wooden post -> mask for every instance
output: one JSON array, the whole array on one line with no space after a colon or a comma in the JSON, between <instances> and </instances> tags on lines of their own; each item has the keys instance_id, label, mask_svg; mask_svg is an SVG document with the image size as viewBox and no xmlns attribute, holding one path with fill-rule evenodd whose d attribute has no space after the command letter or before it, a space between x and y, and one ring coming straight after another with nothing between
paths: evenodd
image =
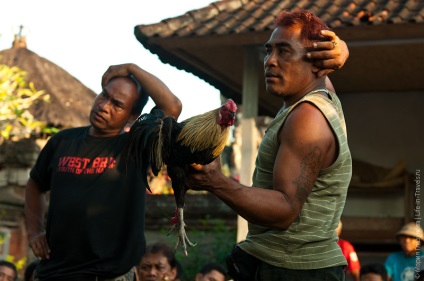
<instances>
[{"instance_id":1,"label":"wooden post","mask_svg":"<svg viewBox=\"0 0 424 281\"><path fill-rule=\"evenodd\" d=\"M257 153L257 138L256 118L258 114L258 55L256 47L252 46L247 46L244 50L243 83L242 96L242 105L243 107L241 125L242 134L241 157L240 183L247 186L252 186L252 177L255 165L255 161ZM245 239L248 231L247 221L238 215L237 226L237 243Z\"/></svg>"}]
</instances>

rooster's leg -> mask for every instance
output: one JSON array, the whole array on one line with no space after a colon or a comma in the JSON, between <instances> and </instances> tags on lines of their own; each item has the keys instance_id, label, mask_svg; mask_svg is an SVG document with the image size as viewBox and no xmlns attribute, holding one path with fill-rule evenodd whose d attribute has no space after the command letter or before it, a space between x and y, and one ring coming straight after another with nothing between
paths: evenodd
<instances>
[{"instance_id":1,"label":"rooster's leg","mask_svg":"<svg viewBox=\"0 0 424 281\"><path fill-rule=\"evenodd\" d=\"M185 255L188 255L187 250L187 245L191 246L192 247L196 245L197 244L192 243L188 238L185 230L185 226L183 212L183 208L177 208L176 217L177 219L177 223L173 226L168 234L168 235L172 233L177 233L178 235L178 241L175 249L176 251L178 247L181 243Z\"/></svg>"}]
</instances>

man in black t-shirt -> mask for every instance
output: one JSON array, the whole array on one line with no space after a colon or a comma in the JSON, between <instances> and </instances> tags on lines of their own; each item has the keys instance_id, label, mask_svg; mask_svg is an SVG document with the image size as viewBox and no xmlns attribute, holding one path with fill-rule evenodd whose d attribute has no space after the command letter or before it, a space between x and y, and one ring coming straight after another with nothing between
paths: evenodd
<instances>
[{"instance_id":1,"label":"man in black t-shirt","mask_svg":"<svg viewBox=\"0 0 424 281\"><path fill-rule=\"evenodd\" d=\"M145 187L141 178L141 171L131 161L127 163L123 154L128 136L124 128L139 116L148 99L147 93L164 113L178 118L182 108L180 100L156 77L133 64L125 64L111 67L105 72L102 81L103 90L96 98L90 113L90 126L63 130L52 137L41 152L30 174L26 189L25 210L28 232L28 239L33 252L41 261L36 271L36 280L132 280L132 268L140 261L145 249L144 227ZM46 206L45 194L50 191L50 201L46 229L44 229L44 217Z\"/></svg>"}]
</instances>

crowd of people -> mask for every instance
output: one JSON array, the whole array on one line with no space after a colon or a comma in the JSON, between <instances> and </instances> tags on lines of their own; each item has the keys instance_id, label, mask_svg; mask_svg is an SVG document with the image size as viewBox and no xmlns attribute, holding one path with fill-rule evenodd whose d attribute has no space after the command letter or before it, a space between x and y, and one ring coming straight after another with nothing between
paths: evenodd
<instances>
[{"instance_id":1,"label":"crowd of people","mask_svg":"<svg viewBox=\"0 0 424 281\"><path fill-rule=\"evenodd\" d=\"M423 230L416 222L411 222L406 224L397 232L395 237L401 247L401 251L394 252L387 256L384 263L371 263L361 266L356 252L351 243L339 238L339 244L346 258L348 264L345 270L347 275L351 275L353 280L364 281L407 281L424 280L424 264L420 261L424 261L424 253L421 248L421 242L424 238ZM340 236L341 228L342 222L336 230Z\"/></svg>"},{"instance_id":2,"label":"crowd of people","mask_svg":"<svg viewBox=\"0 0 424 281\"><path fill-rule=\"evenodd\" d=\"M360 265L358 256L352 244L345 240L339 238L339 244L347 261L347 266L344 268L346 276L352 276L347 280L370 281L424 281L424 256L419 244L424 240L424 234L422 228L415 223L407 223L396 234L396 238L400 245L402 250L388 255L384 264L375 262ZM134 277L132 281L182 281L184 269L176 258L174 249L169 246L166 242L156 242L151 244L147 245L146 250L139 264L134 267ZM193 281L220 281L233 280L227 273L227 269L221 264L213 262L203 265L195 276ZM18 271L15 265L8 261L0 260L0 281L14 281L18 280ZM22 280L27 281L33 281L35 271L40 261L37 258L26 266ZM342 227L341 220L336 231L340 237Z\"/></svg>"},{"instance_id":3,"label":"crowd of people","mask_svg":"<svg viewBox=\"0 0 424 281\"><path fill-rule=\"evenodd\" d=\"M336 231L344 206L352 171L352 161L347 139L347 132L341 103L327 75L343 66L349 55L346 43L327 27L325 23L309 10L281 11L276 19L274 30L265 45L264 68L266 91L270 94L281 98L282 106L260 144L253 178L253 186L245 186L222 174L218 157L212 164L187 166L187 188L209 191L223 201L249 222L249 231L245 240L237 244L228 257L226 270L216 264L206 264L196 276L196 281L223 281L229 277L238 280L294 281L299 280L344 280L346 267L355 280L378 280L407 281L410 275L399 264L410 266L412 247L423 238L407 226L397 234L404 252L390 255L384 267L380 265L348 266L359 260L353 248L347 253L342 250L350 247L338 238ZM31 171L26 189L25 208L29 245L39 261L34 272L28 274L35 281L80 281L93 280L122 281L169 281L180 280L183 270L168 245L161 243L147 245L144 234L145 198L145 185L139 173L149 165L139 165L123 154L127 146L128 134L125 128L136 120L150 97L164 113L177 119L182 109L181 102L160 79L134 64L110 66L102 78L103 90L95 99L89 118L90 126L63 130L49 139ZM17 270L5 262L0 267L0 280L17 280ZM50 192L50 203L47 210L46 192Z\"/></svg>"},{"instance_id":4,"label":"crowd of people","mask_svg":"<svg viewBox=\"0 0 424 281\"><path fill-rule=\"evenodd\" d=\"M153 281L157 280L164 281L181 281L182 276L184 271L174 254L174 249L164 242L157 242L147 246L145 254L137 267L135 272L136 277L135 280L140 281L146 281L148 280ZM195 276L195 281L223 281L227 280L227 276L225 268L221 265L217 263L206 263Z\"/></svg>"}]
</instances>

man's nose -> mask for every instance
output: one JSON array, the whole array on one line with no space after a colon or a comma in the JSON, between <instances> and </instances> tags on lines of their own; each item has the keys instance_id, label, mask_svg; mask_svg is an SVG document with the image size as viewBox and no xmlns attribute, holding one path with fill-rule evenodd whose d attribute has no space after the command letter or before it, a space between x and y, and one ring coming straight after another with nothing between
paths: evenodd
<instances>
[{"instance_id":1,"label":"man's nose","mask_svg":"<svg viewBox=\"0 0 424 281\"><path fill-rule=\"evenodd\" d=\"M269 55L264 58L264 65L265 67L268 66L274 65L275 67L276 63L276 59L275 52L271 52Z\"/></svg>"},{"instance_id":2,"label":"man's nose","mask_svg":"<svg viewBox=\"0 0 424 281\"><path fill-rule=\"evenodd\" d=\"M156 269L153 267L148 270L148 275L150 276L154 276L156 277L158 272L157 269Z\"/></svg>"},{"instance_id":3,"label":"man's nose","mask_svg":"<svg viewBox=\"0 0 424 281\"><path fill-rule=\"evenodd\" d=\"M99 102L99 108L103 111L108 111L111 104L109 100L103 100Z\"/></svg>"}]
</instances>

